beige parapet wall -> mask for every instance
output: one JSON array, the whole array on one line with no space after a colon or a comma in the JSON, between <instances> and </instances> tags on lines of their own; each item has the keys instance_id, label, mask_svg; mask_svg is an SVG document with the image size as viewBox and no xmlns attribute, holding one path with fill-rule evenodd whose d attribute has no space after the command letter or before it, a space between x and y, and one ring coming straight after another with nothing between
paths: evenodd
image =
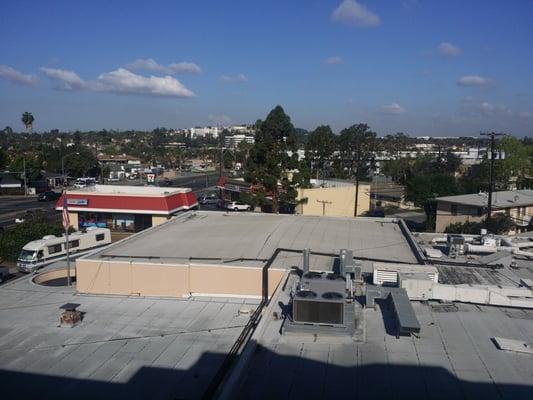
<instances>
[{"instance_id":1,"label":"beige parapet wall","mask_svg":"<svg viewBox=\"0 0 533 400\"><path fill-rule=\"evenodd\" d=\"M76 261L77 289L80 293L172 297L180 297L196 294L250 296L262 296L262 269L255 267L243 267L197 264L161 264L145 262L133 262L80 259ZM282 278L284 270L271 268L268 275L270 297Z\"/></svg>"}]
</instances>

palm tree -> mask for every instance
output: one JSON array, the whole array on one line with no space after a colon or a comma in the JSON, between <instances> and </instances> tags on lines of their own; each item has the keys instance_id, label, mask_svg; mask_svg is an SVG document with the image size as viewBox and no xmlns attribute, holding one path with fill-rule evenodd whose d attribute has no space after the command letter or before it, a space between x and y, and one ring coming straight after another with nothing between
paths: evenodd
<instances>
[{"instance_id":1,"label":"palm tree","mask_svg":"<svg viewBox=\"0 0 533 400\"><path fill-rule=\"evenodd\" d=\"M22 119L21 119L26 128L29 134L30 133L31 133L34 120L35 120L31 112L24 112L22 115Z\"/></svg>"}]
</instances>

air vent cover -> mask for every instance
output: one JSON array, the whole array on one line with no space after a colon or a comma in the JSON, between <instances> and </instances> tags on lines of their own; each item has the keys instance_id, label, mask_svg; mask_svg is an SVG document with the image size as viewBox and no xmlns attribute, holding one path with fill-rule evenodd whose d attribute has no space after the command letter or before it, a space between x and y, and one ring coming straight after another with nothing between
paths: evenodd
<instances>
[{"instance_id":1,"label":"air vent cover","mask_svg":"<svg viewBox=\"0 0 533 400\"><path fill-rule=\"evenodd\" d=\"M322 277L322 273L316 272L306 272L303 277L307 279L321 279Z\"/></svg>"},{"instance_id":2,"label":"air vent cover","mask_svg":"<svg viewBox=\"0 0 533 400\"><path fill-rule=\"evenodd\" d=\"M318 297L317 296L317 295L314 291L306 290L301 290L296 293L296 295L297 297L310 299Z\"/></svg>"},{"instance_id":3,"label":"air vent cover","mask_svg":"<svg viewBox=\"0 0 533 400\"><path fill-rule=\"evenodd\" d=\"M336 292L327 292L323 294L322 293L322 298L326 299L331 300L343 299L344 296L340 293Z\"/></svg>"}]
</instances>

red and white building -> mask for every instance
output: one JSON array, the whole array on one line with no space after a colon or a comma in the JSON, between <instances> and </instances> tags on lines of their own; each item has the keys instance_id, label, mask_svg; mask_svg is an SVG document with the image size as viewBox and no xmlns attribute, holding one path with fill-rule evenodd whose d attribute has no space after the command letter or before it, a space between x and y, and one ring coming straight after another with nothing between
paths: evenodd
<instances>
[{"instance_id":1,"label":"red and white building","mask_svg":"<svg viewBox=\"0 0 533 400\"><path fill-rule=\"evenodd\" d=\"M67 195L67 206L71 225L77 229L81 229L93 226L100 227L106 227L115 231L137 232L162 223L178 212L196 208L198 204L195 194L188 188L180 188L136 186L95 185L80 189L65 191L56 204L56 210L63 211L64 196Z\"/></svg>"}]
</instances>

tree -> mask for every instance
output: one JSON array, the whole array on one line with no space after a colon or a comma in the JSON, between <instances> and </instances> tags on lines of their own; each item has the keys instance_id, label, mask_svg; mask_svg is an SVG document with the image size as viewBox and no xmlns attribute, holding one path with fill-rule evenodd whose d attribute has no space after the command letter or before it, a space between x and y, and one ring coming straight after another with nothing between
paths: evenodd
<instances>
[{"instance_id":1,"label":"tree","mask_svg":"<svg viewBox=\"0 0 533 400\"><path fill-rule=\"evenodd\" d=\"M387 135L382 139L383 143L383 148L388 154L393 155L397 160L399 157L399 152L407 150L409 140L409 136L401 132L392 135Z\"/></svg>"},{"instance_id":2,"label":"tree","mask_svg":"<svg viewBox=\"0 0 533 400\"><path fill-rule=\"evenodd\" d=\"M258 121L254 146L250 151L250 155L247 161L245 180L258 187L258 192L270 193L272 198L272 213L279 213L280 183L283 191L283 200L287 201L295 197L294 185L288 178L288 171L297 167L296 143L294 136L294 128L289 117L282 108L278 104L268 115L264 121ZM287 154L291 151L292 155Z\"/></svg>"},{"instance_id":3,"label":"tree","mask_svg":"<svg viewBox=\"0 0 533 400\"><path fill-rule=\"evenodd\" d=\"M487 218L479 222L475 222L467 221L463 223L454 223L447 226L444 232L446 233L459 234L479 234L482 229L487 229L488 232L499 235L508 233L514 226L512 219L504 214L498 213L489 218Z\"/></svg>"},{"instance_id":4,"label":"tree","mask_svg":"<svg viewBox=\"0 0 533 400\"><path fill-rule=\"evenodd\" d=\"M33 113L28 112L24 112L22 115L22 116L21 120L26 128L28 133L31 133L32 131L33 123L35 119L32 114Z\"/></svg>"},{"instance_id":5,"label":"tree","mask_svg":"<svg viewBox=\"0 0 533 400\"><path fill-rule=\"evenodd\" d=\"M355 179L356 187L354 211L354 216L357 215L359 181L368 175L369 170L373 170L374 166L374 153L377 147L376 133L370 130L369 126L365 124L357 124L342 130L338 138L339 158L338 160L340 169L346 178Z\"/></svg>"},{"instance_id":6,"label":"tree","mask_svg":"<svg viewBox=\"0 0 533 400\"><path fill-rule=\"evenodd\" d=\"M413 176L413 159L410 157L402 157L402 158L387 160L383 163L382 171L386 176L390 176L393 180L401 185L405 185L409 179Z\"/></svg>"},{"instance_id":7,"label":"tree","mask_svg":"<svg viewBox=\"0 0 533 400\"><path fill-rule=\"evenodd\" d=\"M4 169L7 164L7 156L5 152L0 147L0 171Z\"/></svg>"},{"instance_id":8,"label":"tree","mask_svg":"<svg viewBox=\"0 0 533 400\"><path fill-rule=\"evenodd\" d=\"M41 169L42 165L42 160L40 156L33 153L28 152L24 155L20 154L14 157L9 165L9 170L16 173L20 174L23 179L23 173L25 168L26 176L26 180L31 181L37 180L40 174Z\"/></svg>"},{"instance_id":9,"label":"tree","mask_svg":"<svg viewBox=\"0 0 533 400\"><path fill-rule=\"evenodd\" d=\"M39 239L46 235L54 235L58 236L62 234L63 229L60 223L53 224L49 224L45 214L38 213L27 219L22 223L9 228L3 233L0 236L0 261L4 260L11 261L16 261L17 258L24 245L33 240Z\"/></svg>"},{"instance_id":10,"label":"tree","mask_svg":"<svg viewBox=\"0 0 533 400\"><path fill-rule=\"evenodd\" d=\"M311 174L318 179L320 174L324 175L325 170L329 165L335 150L335 137L330 127L326 125L323 125L318 127L308 136L305 148L306 160L308 161Z\"/></svg>"},{"instance_id":11,"label":"tree","mask_svg":"<svg viewBox=\"0 0 533 400\"><path fill-rule=\"evenodd\" d=\"M454 195L459 194L460 190L456 180L453 176L441 173L437 174L426 174L416 175L407 182L406 191L406 200L413 202L415 206L423 208L426 214L429 227L431 227L434 223L436 207L435 197Z\"/></svg>"},{"instance_id":12,"label":"tree","mask_svg":"<svg viewBox=\"0 0 533 400\"><path fill-rule=\"evenodd\" d=\"M71 146L67 157L65 154L64 164L65 174L67 174L75 177L92 176L96 176L98 173L98 162L93 151L84 146Z\"/></svg>"}]
</instances>

